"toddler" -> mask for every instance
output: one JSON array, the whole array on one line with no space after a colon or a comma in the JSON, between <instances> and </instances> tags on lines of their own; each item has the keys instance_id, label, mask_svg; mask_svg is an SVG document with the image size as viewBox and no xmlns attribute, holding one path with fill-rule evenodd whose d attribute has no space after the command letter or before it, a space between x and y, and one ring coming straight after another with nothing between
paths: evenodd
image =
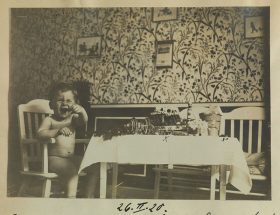
<instances>
[{"instance_id":1,"label":"toddler","mask_svg":"<svg viewBox=\"0 0 280 215\"><path fill-rule=\"evenodd\" d=\"M55 143L48 146L49 171L57 173L62 184L65 185L66 191L66 196L69 198L75 198L76 196L78 181L78 171L82 157L74 155L75 143L75 130L82 127L86 128L88 117L84 108L78 104L77 92L70 84L64 83L59 83L50 91L50 108L54 111L53 115L45 118L39 128L37 135L41 139L55 138ZM96 184L98 180L98 167L95 165L90 168L88 172L89 179L86 191L86 197L93 197Z\"/></svg>"}]
</instances>

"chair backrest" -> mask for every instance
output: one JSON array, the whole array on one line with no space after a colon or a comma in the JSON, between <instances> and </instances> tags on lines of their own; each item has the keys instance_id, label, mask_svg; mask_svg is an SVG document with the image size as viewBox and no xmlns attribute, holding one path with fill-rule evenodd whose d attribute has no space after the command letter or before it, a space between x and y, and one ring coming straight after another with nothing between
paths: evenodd
<instances>
[{"instance_id":1,"label":"chair backrest","mask_svg":"<svg viewBox=\"0 0 280 215\"><path fill-rule=\"evenodd\" d=\"M39 127L43 119L47 116L53 113L49 106L49 100L37 99L31 101L26 104L20 104L18 107L18 112L19 134L21 151L22 165L22 170L27 171L35 170L40 171L48 171L43 167L44 163L43 158L44 149L43 145L38 142L36 138L36 134Z\"/></svg>"},{"instance_id":2,"label":"chair backrest","mask_svg":"<svg viewBox=\"0 0 280 215\"><path fill-rule=\"evenodd\" d=\"M264 144L261 143L265 141L264 133L265 129L264 123L265 117L265 111L263 107L240 107L242 108L237 108L227 113L223 113L220 130L220 135L224 135L238 138L242 146L244 151L249 153L260 152L264 151Z\"/></svg>"}]
</instances>

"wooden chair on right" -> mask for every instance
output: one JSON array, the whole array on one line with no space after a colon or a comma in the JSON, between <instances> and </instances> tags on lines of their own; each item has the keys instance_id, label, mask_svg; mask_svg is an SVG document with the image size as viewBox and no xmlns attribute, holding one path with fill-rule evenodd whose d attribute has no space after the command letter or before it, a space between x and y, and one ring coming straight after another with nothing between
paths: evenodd
<instances>
[{"instance_id":1,"label":"wooden chair on right","mask_svg":"<svg viewBox=\"0 0 280 215\"><path fill-rule=\"evenodd\" d=\"M263 107L241 107L233 110L227 113L223 113L220 131L220 135L226 135L224 136L234 137L238 139L242 146L250 172L253 183L253 186L249 196L255 196L258 198L267 198L269 194L270 187L269 178L270 173L268 162L270 158L268 154L270 145L269 130L265 120L265 111ZM227 192L230 193L238 194L238 191L233 189L227 189Z\"/></svg>"}]
</instances>

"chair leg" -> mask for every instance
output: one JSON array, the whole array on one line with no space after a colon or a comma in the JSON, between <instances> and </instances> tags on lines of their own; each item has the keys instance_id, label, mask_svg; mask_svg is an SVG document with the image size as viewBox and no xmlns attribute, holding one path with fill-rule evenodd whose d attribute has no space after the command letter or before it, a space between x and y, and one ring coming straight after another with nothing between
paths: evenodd
<instances>
[{"instance_id":1,"label":"chair leg","mask_svg":"<svg viewBox=\"0 0 280 215\"><path fill-rule=\"evenodd\" d=\"M107 184L107 163L103 162L101 162L100 165L100 197L101 199L105 199L106 198L107 190L106 192Z\"/></svg>"},{"instance_id":2,"label":"chair leg","mask_svg":"<svg viewBox=\"0 0 280 215\"><path fill-rule=\"evenodd\" d=\"M22 183L19 189L18 194L19 197L23 196L24 192L25 192L29 185L29 180L26 178L25 178Z\"/></svg>"},{"instance_id":3,"label":"chair leg","mask_svg":"<svg viewBox=\"0 0 280 215\"><path fill-rule=\"evenodd\" d=\"M112 198L115 199L117 195L117 186L118 170L118 164L116 163L114 163L113 166L112 182Z\"/></svg>"},{"instance_id":4,"label":"chair leg","mask_svg":"<svg viewBox=\"0 0 280 215\"><path fill-rule=\"evenodd\" d=\"M210 187L211 185L210 190L210 200L215 200L215 196L216 184L216 178L218 173L218 169L217 166L213 166L215 165L211 166L211 183Z\"/></svg>"},{"instance_id":5,"label":"chair leg","mask_svg":"<svg viewBox=\"0 0 280 215\"><path fill-rule=\"evenodd\" d=\"M158 199L159 197L160 182L160 172L158 171L156 171L155 177L154 192L154 199Z\"/></svg>"},{"instance_id":6,"label":"chair leg","mask_svg":"<svg viewBox=\"0 0 280 215\"><path fill-rule=\"evenodd\" d=\"M220 200L226 200L226 165L220 165Z\"/></svg>"},{"instance_id":7,"label":"chair leg","mask_svg":"<svg viewBox=\"0 0 280 215\"><path fill-rule=\"evenodd\" d=\"M44 179L42 193L42 197L48 198L50 197L51 189L51 181L50 179L46 179L45 181Z\"/></svg>"}]
</instances>

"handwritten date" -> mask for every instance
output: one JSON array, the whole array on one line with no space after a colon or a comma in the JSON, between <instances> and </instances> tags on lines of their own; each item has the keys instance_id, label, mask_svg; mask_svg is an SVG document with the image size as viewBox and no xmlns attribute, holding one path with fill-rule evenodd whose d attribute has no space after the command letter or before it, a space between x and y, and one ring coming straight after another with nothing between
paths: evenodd
<instances>
[{"instance_id":1,"label":"handwritten date","mask_svg":"<svg viewBox=\"0 0 280 215\"><path fill-rule=\"evenodd\" d=\"M118 211L121 212L134 214L139 212L146 211L150 211L151 213L155 213L154 212L158 214L159 213L162 215L166 215L167 211L164 207L165 205L164 203L158 204L157 203L151 204L148 202L140 202L138 203L127 203L129 204L120 203L120 204L117 208Z\"/></svg>"}]
</instances>

